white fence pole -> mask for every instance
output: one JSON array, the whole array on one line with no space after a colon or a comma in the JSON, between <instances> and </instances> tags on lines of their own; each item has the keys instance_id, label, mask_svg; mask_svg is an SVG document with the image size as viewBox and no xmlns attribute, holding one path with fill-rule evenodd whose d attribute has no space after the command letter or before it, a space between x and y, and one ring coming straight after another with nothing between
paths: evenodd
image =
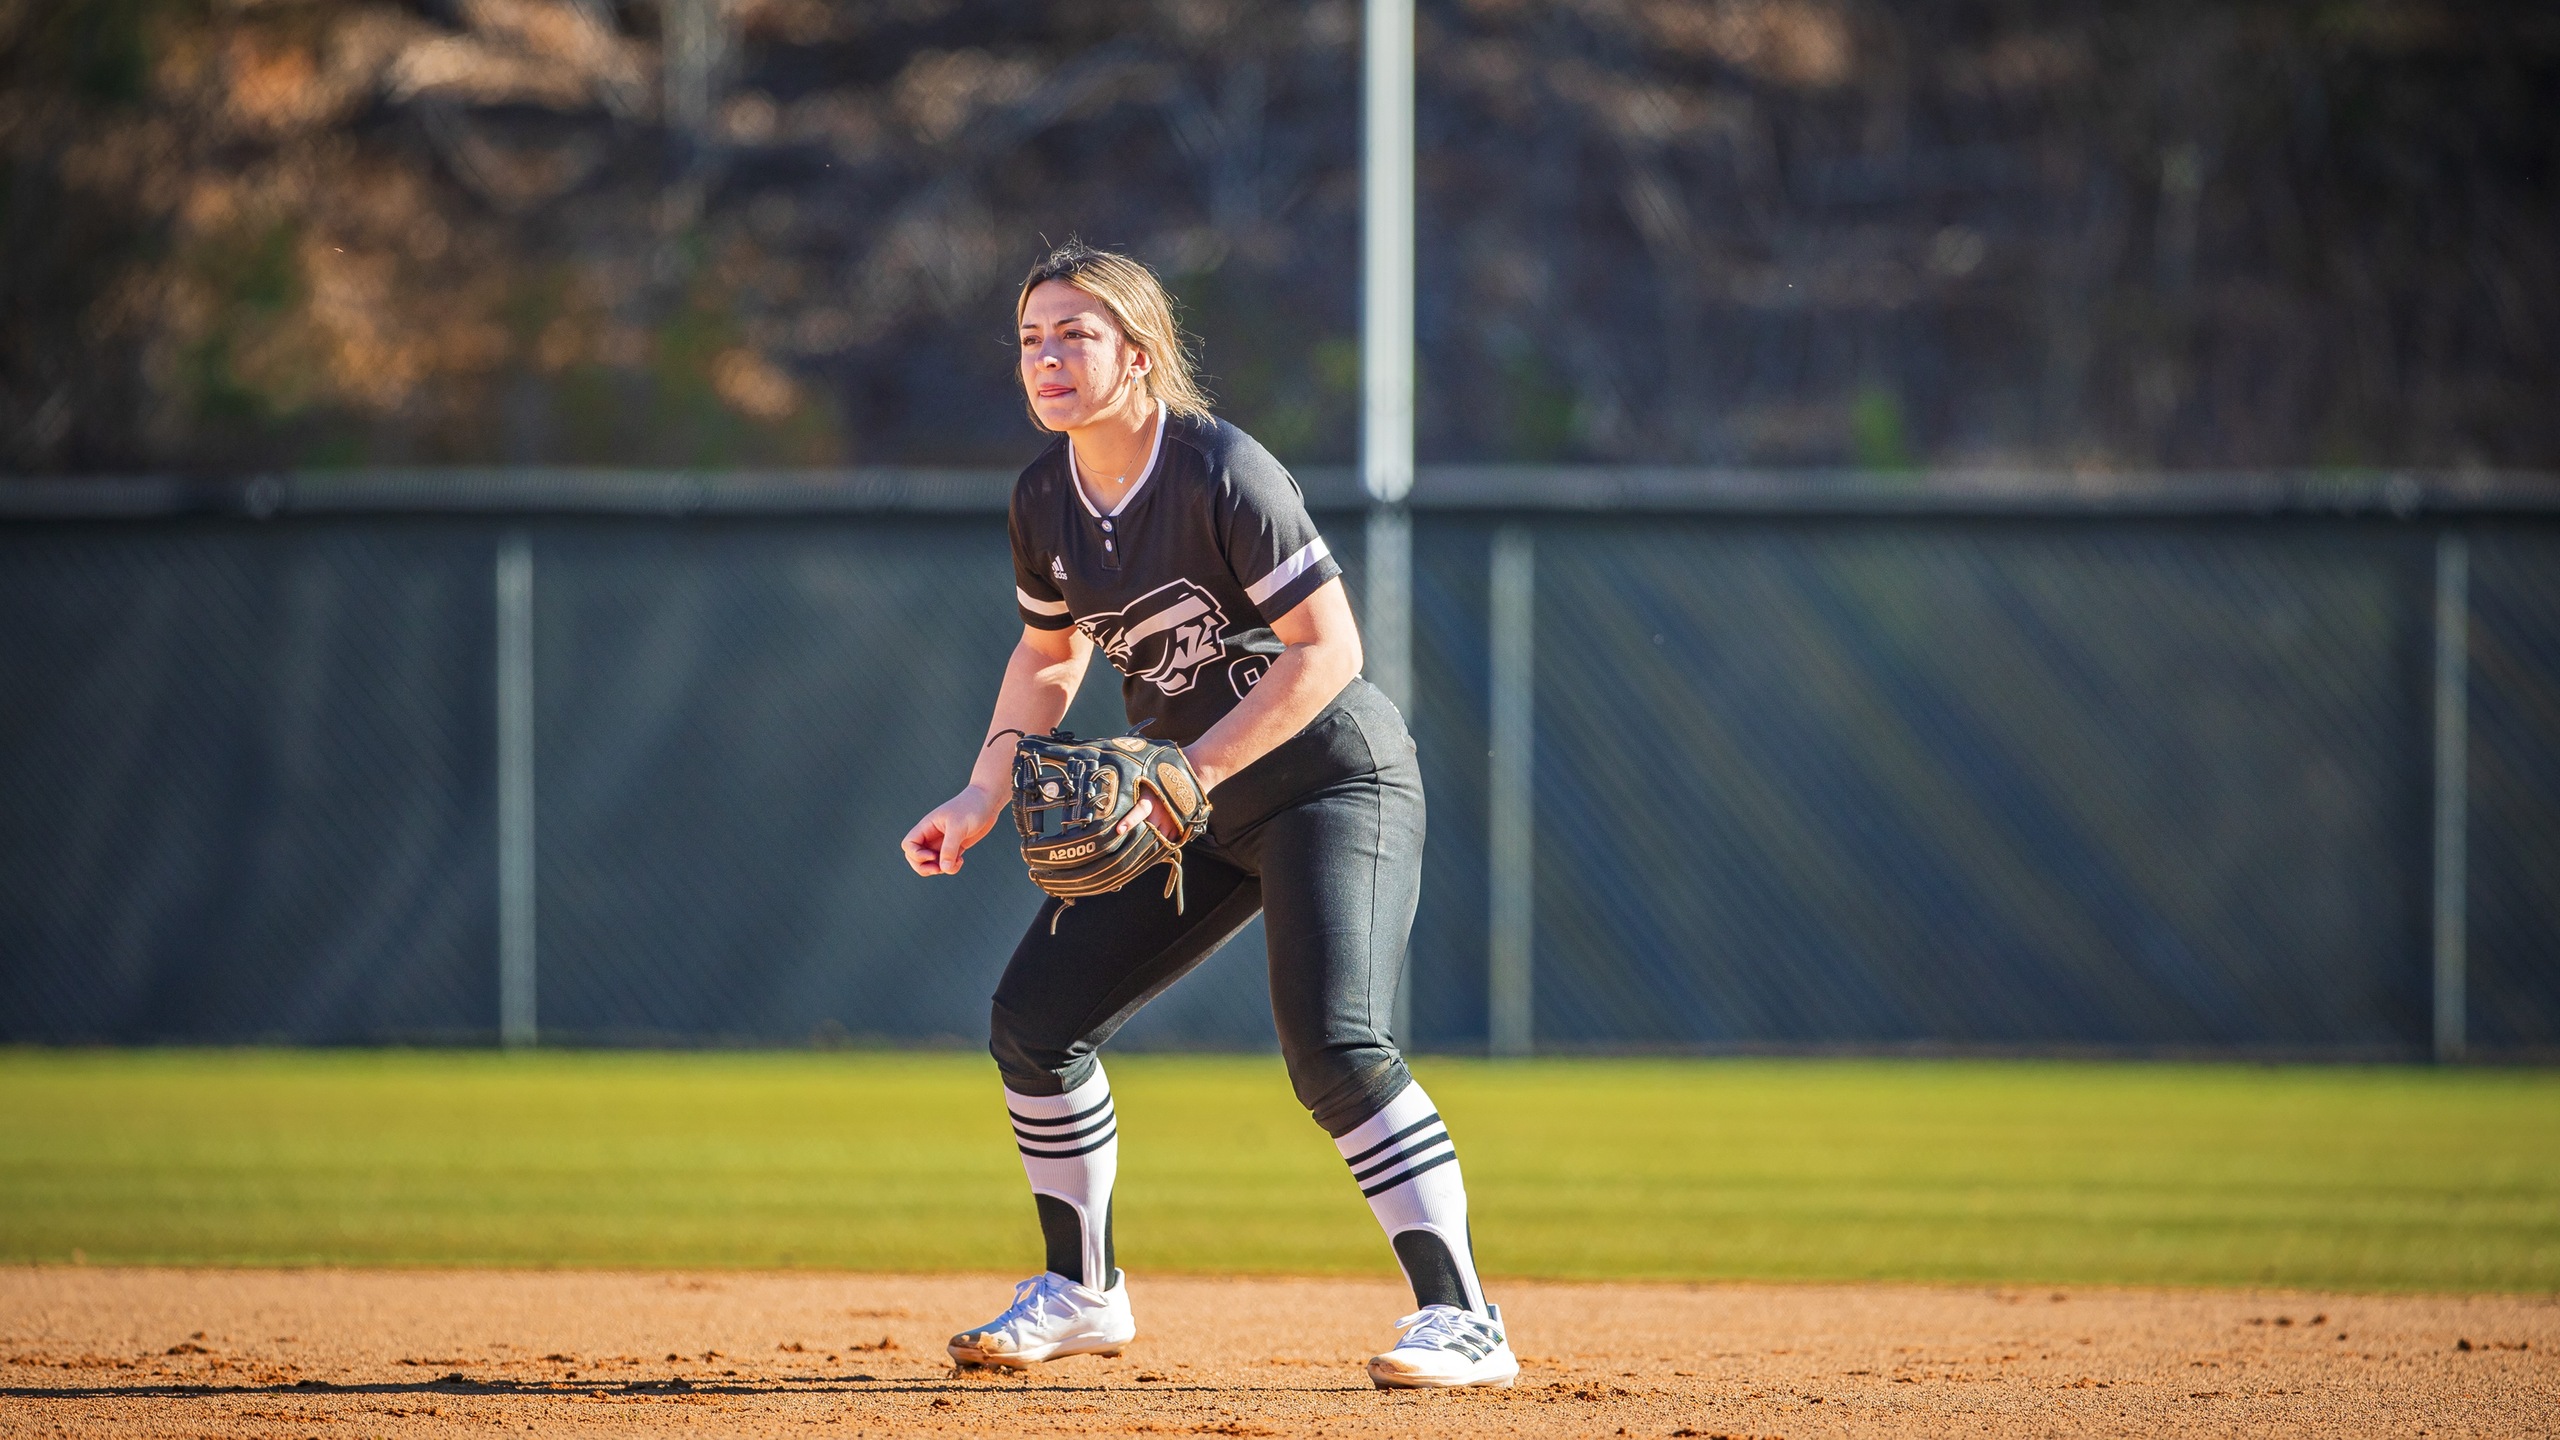
<instances>
[{"instance_id":1,"label":"white fence pole","mask_svg":"<svg viewBox=\"0 0 2560 1440\"><path fill-rule=\"evenodd\" d=\"M1413 482L1415 31L1413 0L1367 0L1364 21L1364 107L1362 305L1362 480L1370 506L1365 538L1363 634L1367 676L1412 719L1412 539L1406 500ZM1400 1042L1411 1039L1411 976L1398 986L1391 1026Z\"/></svg>"},{"instance_id":2,"label":"white fence pole","mask_svg":"<svg viewBox=\"0 0 2560 1440\"><path fill-rule=\"evenodd\" d=\"M1534 556L1532 535L1524 525L1507 524L1495 532L1489 569L1491 654L1488 1018L1489 1048L1494 1055L1525 1056L1534 1050L1533 890L1534 884Z\"/></svg>"},{"instance_id":3,"label":"white fence pole","mask_svg":"<svg viewBox=\"0 0 2560 1440\"><path fill-rule=\"evenodd\" d=\"M1362 477L1367 494L1374 504L1402 504L1413 482L1415 214L1414 12L1412 0L1368 0L1365 18L1364 97L1362 386L1363 390Z\"/></svg>"},{"instance_id":4,"label":"white fence pole","mask_svg":"<svg viewBox=\"0 0 2560 1440\"><path fill-rule=\"evenodd\" d=\"M2467 1050L2468 596L2469 588L2467 539L2450 527L2439 534L2436 550L2436 586L2434 694L2433 976L2434 1054L2439 1062L2461 1061Z\"/></svg>"},{"instance_id":5,"label":"white fence pole","mask_svg":"<svg viewBox=\"0 0 2560 1440\"><path fill-rule=\"evenodd\" d=\"M1375 504L1368 511L1365 534L1364 611L1361 625L1365 660L1363 673L1412 718L1411 608L1412 540L1410 511L1401 505Z\"/></svg>"},{"instance_id":6,"label":"white fence pole","mask_svg":"<svg viewBox=\"0 0 2560 1440\"><path fill-rule=\"evenodd\" d=\"M509 1048L533 1046L537 1041L535 928L533 556L528 535L513 529L503 536L497 553L496 720L500 1044Z\"/></svg>"}]
</instances>

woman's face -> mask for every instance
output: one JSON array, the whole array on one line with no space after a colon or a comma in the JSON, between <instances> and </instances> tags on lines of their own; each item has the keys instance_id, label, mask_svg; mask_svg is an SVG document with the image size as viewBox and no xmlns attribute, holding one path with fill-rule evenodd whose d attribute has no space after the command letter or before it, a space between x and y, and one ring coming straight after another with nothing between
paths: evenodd
<instances>
[{"instance_id":1,"label":"woman's face","mask_svg":"<svg viewBox=\"0 0 2560 1440\"><path fill-rule=\"evenodd\" d=\"M1081 429L1142 398L1137 379L1145 373L1147 357L1127 343L1101 300L1064 281L1050 280L1034 288L1023 307L1019 333L1021 377L1033 412L1053 432Z\"/></svg>"}]
</instances>

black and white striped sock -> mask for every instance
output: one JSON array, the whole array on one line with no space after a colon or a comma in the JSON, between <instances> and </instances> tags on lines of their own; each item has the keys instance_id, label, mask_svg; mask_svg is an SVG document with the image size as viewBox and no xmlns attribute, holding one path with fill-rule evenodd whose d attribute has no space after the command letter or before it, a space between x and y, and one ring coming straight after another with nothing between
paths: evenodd
<instances>
[{"instance_id":1,"label":"black and white striped sock","mask_svg":"<svg viewBox=\"0 0 2560 1440\"><path fill-rule=\"evenodd\" d=\"M1417 1305L1451 1304L1481 1315L1488 1312L1471 1253L1465 1190L1453 1143L1432 1102L1418 1082L1410 1084L1382 1110L1335 1142L1390 1241L1414 1289Z\"/></svg>"},{"instance_id":2,"label":"black and white striped sock","mask_svg":"<svg viewBox=\"0 0 2560 1440\"><path fill-rule=\"evenodd\" d=\"M1116 1260L1110 1210L1117 1163L1116 1115L1106 1076L1098 1063L1088 1081L1059 1096L1027 1096L1005 1088L1006 1105L1045 1233L1047 1269L1101 1291L1112 1285Z\"/></svg>"}]
</instances>

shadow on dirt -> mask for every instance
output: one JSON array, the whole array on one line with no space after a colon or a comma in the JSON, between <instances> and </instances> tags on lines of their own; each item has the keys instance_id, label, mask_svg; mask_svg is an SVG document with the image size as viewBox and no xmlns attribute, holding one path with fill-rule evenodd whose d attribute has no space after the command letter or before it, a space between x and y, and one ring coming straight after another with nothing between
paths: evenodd
<instances>
[{"instance_id":1,"label":"shadow on dirt","mask_svg":"<svg viewBox=\"0 0 2560 1440\"><path fill-rule=\"evenodd\" d=\"M513 1396L536 1397L767 1396L809 1394L887 1395L1088 1394L1231 1394L1236 1387L1153 1382L1134 1385L1054 1385L991 1386L984 1377L892 1381L859 1373L839 1376L796 1377L775 1382L747 1381L694 1382L682 1378L609 1384L471 1379L457 1374L421 1382L337 1383L313 1380L268 1384L195 1384L163 1383L130 1385L0 1386L0 1400L148 1399L317 1396ZM1256 1385L1254 1390L1316 1392L1370 1388L1365 1385Z\"/></svg>"}]
</instances>

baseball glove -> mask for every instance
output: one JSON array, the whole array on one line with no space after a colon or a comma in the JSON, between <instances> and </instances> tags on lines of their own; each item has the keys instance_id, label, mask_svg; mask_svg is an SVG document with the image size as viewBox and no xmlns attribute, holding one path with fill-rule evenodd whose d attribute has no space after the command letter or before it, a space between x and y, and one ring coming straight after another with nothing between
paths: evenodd
<instances>
[{"instance_id":1,"label":"baseball glove","mask_svg":"<svg viewBox=\"0 0 2560 1440\"><path fill-rule=\"evenodd\" d=\"M1171 866L1164 894L1183 906L1182 848L1204 830L1211 809L1198 779L1180 746L1135 734L1081 741L1062 729L1039 735L1020 734L1014 761L1012 809L1029 875L1042 890L1063 900L1050 930L1077 899L1116 891L1156 864ZM1165 828L1144 819L1120 831L1120 824L1150 797Z\"/></svg>"}]
</instances>

